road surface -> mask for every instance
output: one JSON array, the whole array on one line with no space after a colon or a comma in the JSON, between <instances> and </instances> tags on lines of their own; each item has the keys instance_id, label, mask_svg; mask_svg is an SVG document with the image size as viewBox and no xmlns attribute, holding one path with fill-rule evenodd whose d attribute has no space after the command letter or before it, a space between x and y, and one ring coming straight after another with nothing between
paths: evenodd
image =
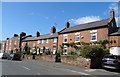
<instances>
[{"instance_id":1,"label":"road surface","mask_svg":"<svg viewBox=\"0 0 120 77\"><path fill-rule=\"evenodd\" d=\"M65 64L50 62L39 60L28 60L18 61L4 60L0 60L1 63L2 61L2 75L119 75L120 73L118 72L108 71L101 69L91 69L75 66L73 66Z\"/></svg>"}]
</instances>

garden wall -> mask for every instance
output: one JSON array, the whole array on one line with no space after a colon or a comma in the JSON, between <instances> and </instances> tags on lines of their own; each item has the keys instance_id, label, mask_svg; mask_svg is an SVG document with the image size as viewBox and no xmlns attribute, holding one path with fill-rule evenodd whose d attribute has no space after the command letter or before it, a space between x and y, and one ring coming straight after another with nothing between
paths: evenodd
<instances>
[{"instance_id":1,"label":"garden wall","mask_svg":"<svg viewBox=\"0 0 120 77\"><path fill-rule=\"evenodd\" d=\"M79 57L77 56L61 56L61 63L72 65L84 67L90 68L91 62L91 60L89 59L84 58L80 56ZM45 55L41 56L35 56L35 60L43 60L53 62L57 61L55 60L56 58L55 59L56 56L55 55ZM26 55L25 56L24 58L27 59L32 59L33 56L31 55L32 56Z\"/></svg>"},{"instance_id":2,"label":"garden wall","mask_svg":"<svg viewBox=\"0 0 120 77\"><path fill-rule=\"evenodd\" d=\"M63 63L72 65L85 67L90 68L91 62L91 60L89 59L84 58L80 56L79 57L77 56L62 56L61 59L62 64Z\"/></svg>"}]
</instances>

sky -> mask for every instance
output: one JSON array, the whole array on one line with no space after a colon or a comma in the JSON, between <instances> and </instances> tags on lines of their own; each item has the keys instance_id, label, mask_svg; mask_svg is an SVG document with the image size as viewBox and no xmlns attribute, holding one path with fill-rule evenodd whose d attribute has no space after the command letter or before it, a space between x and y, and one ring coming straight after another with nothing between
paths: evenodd
<instances>
[{"instance_id":1,"label":"sky","mask_svg":"<svg viewBox=\"0 0 120 77\"><path fill-rule=\"evenodd\" d=\"M59 31L65 27L65 23L68 22L70 22L70 26L74 26L79 24L83 24L86 23L100 20L110 18L109 11L112 9L114 9L116 15L115 16L117 22L118 22L117 17L118 19L118 4L115 2L2 2L2 37L0 37L0 39L5 40L7 37L10 38L15 34L21 34L19 33L24 32L28 35L32 35L35 36L37 31L39 31L41 35L50 33L50 30L52 26L55 26L57 31Z\"/></svg>"}]
</instances>

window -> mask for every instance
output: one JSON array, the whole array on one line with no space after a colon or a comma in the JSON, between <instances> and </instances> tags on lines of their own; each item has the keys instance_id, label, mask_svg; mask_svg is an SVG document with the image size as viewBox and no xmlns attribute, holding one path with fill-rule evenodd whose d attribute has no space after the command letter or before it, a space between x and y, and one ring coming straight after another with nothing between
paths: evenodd
<instances>
[{"instance_id":1,"label":"window","mask_svg":"<svg viewBox=\"0 0 120 77\"><path fill-rule=\"evenodd\" d=\"M46 39L46 43L48 43L48 39Z\"/></svg>"},{"instance_id":2,"label":"window","mask_svg":"<svg viewBox=\"0 0 120 77\"><path fill-rule=\"evenodd\" d=\"M54 43L57 42L57 38L54 38L53 41Z\"/></svg>"},{"instance_id":3,"label":"window","mask_svg":"<svg viewBox=\"0 0 120 77\"><path fill-rule=\"evenodd\" d=\"M44 43L44 40L42 40L42 43Z\"/></svg>"},{"instance_id":4,"label":"window","mask_svg":"<svg viewBox=\"0 0 120 77\"><path fill-rule=\"evenodd\" d=\"M16 44L16 39L14 42L15 46Z\"/></svg>"},{"instance_id":5,"label":"window","mask_svg":"<svg viewBox=\"0 0 120 77\"><path fill-rule=\"evenodd\" d=\"M92 30L94 31L90 31L90 40L93 41L97 41L97 30Z\"/></svg>"},{"instance_id":6,"label":"window","mask_svg":"<svg viewBox=\"0 0 120 77\"><path fill-rule=\"evenodd\" d=\"M37 44L33 43L33 47L37 46L35 45Z\"/></svg>"},{"instance_id":7,"label":"window","mask_svg":"<svg viewBox=\"0 0 120 77\"><path fill-rule=\"evenodd\" d=\"M67 53L67 47L68 46L64 45L63 50L63 54L66 55Z\"/></svg>"},{"instance_id":8,"label":"window","mask_svg":"<svg viewBox=\"0 0 120 77\"><path fill-rule=\"evenodd\" d=\"M68 36L66 35L64 35L64 40L62 41L66 43L68 38Z\"/></svg>"},{"instance_id":9,"label":"window","mask_svg":"<svg viewBox=\"0 0 120 77\"><path fill-rule=\"evenodd\" d=\"M75 42L79 42L80 40L80 33L76 33L75 36Z\"/></svg>"},{"instance_id":10,"label":"window","mask_svg":"<svg viewBox=\"0 0 120 77\"><path fill-rule=\"evenodd\" d=\"M40 44L40 40L38 40L38 44Z\"/></svg>"}]
</instances>

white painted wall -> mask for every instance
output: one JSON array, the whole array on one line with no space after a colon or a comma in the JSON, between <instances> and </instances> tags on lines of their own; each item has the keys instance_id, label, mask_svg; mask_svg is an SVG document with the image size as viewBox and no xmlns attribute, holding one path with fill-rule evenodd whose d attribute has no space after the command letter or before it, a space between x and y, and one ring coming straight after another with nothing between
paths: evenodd
<instances>
[{"instance_id":1,"label":"white painted wall","mask_svg":"<svg viewBox=\"0 0 120 77\"><path fill-rule=\"evenodd\" d=\"M116 55L120 55L120 47L111 47L110 50L110 54Z\"/></svg>"}]
</instances>

